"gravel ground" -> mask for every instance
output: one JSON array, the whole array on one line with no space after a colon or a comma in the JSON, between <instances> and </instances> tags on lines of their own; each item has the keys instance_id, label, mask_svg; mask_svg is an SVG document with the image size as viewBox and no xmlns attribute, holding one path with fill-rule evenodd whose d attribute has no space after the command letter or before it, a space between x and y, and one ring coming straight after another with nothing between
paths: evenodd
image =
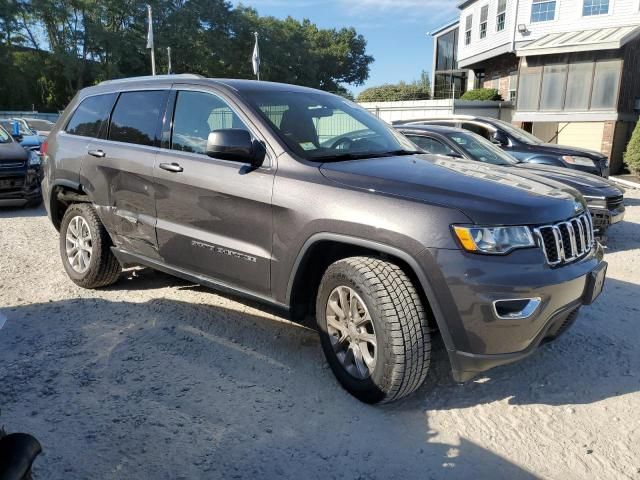
<instances>
[{"instance_id":1,"label":"gravel ground","mask_svg":"<svg viewBox=\"0 0 640 480\"><path fill-rule=\"evenodd\" d=\"M574 327L556 342L546 345L525 361L496 369L475 381L460 386L452 382L441 346L437 351L426 384L413 396L382 408L360 404L338 386L325 362L315 333L231 298L147 269L127 271L116 285L96 292L78 288L66 277L58 253L58 237L42 210L0 209L0 421L10 430L33 433L45 447L34 468L35 479L206 478L469 478L640 479L640 191L627 191L627 221L612 228L606 259L610 265L605 292L594 305L583 309Z\"/></svg>"}]
</instances>

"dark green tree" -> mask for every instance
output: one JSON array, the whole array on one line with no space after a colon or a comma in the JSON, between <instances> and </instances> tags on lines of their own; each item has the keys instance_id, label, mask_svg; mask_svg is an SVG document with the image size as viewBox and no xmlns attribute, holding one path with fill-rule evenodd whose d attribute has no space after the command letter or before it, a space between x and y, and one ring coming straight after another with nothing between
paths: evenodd
<instances>
[{"instance_id":1,"label":"dark green tree","mask_svg":"<svg viewBox=\"0 0 640 480\"><path fill-rule=\"evenodd\" d=\"M150 54L146 47L146 3L151 2L154 14L154 32L157 73L166 73L166 46L172 47L172 65L174 73L197 73L210 77L254 78L250 61L255 31L259 32L261 52L261 79L304 85L348 95L345 85L361 85L368 76L372 57L366 54L366 40L352 28L321 29L308 20L299 21L291 18L260 17L254 9L241 6L236 7L224 0L63 0L0 0L0 66L4 79L0 87L0 108L11 109L34 107L47 110L63 108L78 89L105 79L150 74Z\"/></svg>"}]
</instances>

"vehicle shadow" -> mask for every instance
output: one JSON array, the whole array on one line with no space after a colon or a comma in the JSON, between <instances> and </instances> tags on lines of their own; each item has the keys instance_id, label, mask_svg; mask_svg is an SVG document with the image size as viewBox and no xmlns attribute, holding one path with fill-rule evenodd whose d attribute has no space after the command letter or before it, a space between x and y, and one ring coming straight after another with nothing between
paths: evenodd
<instances>
[{"instance_id":1,"label":"vehicle shadow","mask_svg":"<svg viewBox=\"0 0 640 480\"><path fill-rule=\"evenodd\" d=\"M606 245L605 254L608 253L620 252L638 249L640 248L640 224L626 220L611 226L608 230L608 237Z\"/></svg>"},{"instance_id":2,"label":"vehicle shadow","mask_svg":"<svg viewBox=\"0 0 640 480\"><path fill-rule=\"evenodd\" d=\"M637 198L626 196L624 198L624 205L628 207L629 206L640 206L640 198Z\"/></svg>"},{"instance_id":3,"label":"vehicle shadow","mask_svg":"<svg viewBox=\"0 0 640 480\"><path fill-rule=\"evenodd\" d=\"M0 218L32 217L37 217L46 216L46 210L42 205L37 207L16 207L10 206L0 207Z\"/></svg>"},{"instance_id":4,"label":"vehicle shadow","mask_svg":"<svg viewBox=\"0 0 640 480\"><path fill-rule=\"evenodd\" d=\"M485 478L528 479L536 477L525 469L461 436L454 442L443 442L429 426L428 414L409 408L378 407L361 404L340 388L323 359L316 333L263 314L163 299L144 302L113 302L96 298L79 298L65 301L0 308L7 321L0 335L0 404L12 427L31 432L40 440L46 453L37 462L34 474L43 478L119 478L113 472L126 471L127 478L255 478L294 477L304 470L306 478Z\"/></svg>"},{"instance_id":5,"label":"vehicle shadow","mask_svg":"<svg viewBox=\"0 0 640 480\"><path fill-rule=\"evenodd\" d=\"M636 353L640 335L635 319L640 318L640 308L636 300L640 295L640 283L631 283L607 278L603 295L591 306L582 308L575 324L563 335L554 341L543 345L529 357L517 363L495 368L464 384L457 384L452 379L445 349L439 338L435 341L434 356L428 378L417 394L390 406L390 409L446 410L470 407L484 403L505 400L512 405L544 404L549 405L577 405L594 403L608 398L640 391L640 356Z\"/></svg>"}]
</instances>

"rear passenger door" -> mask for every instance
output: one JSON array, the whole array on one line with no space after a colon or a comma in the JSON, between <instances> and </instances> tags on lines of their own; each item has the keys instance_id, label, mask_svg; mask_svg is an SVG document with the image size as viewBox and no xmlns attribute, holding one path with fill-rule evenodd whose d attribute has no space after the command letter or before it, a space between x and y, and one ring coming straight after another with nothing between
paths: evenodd
<instances>
[{"instance_id":1,"label":"rear passenger door","mask_svg":"<svg viewBox=\"0 0 640 480\"><path fill-rule=\"evenodd\" d=\"M158 153L155 170L157 222L157 233L160 253L165 263L212 279L217 282L263 295L270 294L270 268L272 244L272 218L271 205L273 181L275 169L268 157L261 168L255 169L246 163L209 157L204 153L210 131L225 128L247 129L255 139L260 139L255 128L249 126L249 120L227 99L216 92L185 86L175 90L169 103L169 128L165 127L164 148Z\"/></svg>"},{"instance_id":2,"label":"rear passenger door","mask_svg":"<svg viewBox=\"0 0 640 480\"><path fill-rule=\"evenodd\" d=\"M155 227L156 220L154 182L154 161L160 145L161 123L169 92L168 90L142 90L121 92L111 114L109 127L104 138L95 139L88 145L88 155L82 163L82 175L104 222L118 247L130 252L158 259L158 251Z\"/></svg>"}]
</instances>

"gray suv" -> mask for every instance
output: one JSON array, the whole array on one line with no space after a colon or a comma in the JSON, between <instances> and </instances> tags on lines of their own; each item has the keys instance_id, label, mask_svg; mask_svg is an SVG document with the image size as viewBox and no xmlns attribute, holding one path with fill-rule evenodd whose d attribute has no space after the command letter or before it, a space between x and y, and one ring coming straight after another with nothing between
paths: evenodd
<instances>
[{"instance_id":1,"label":"gray suv","mask_svg":"<svg viewBox=\"0 0 640 480\"><path fill-rule=\"evenodd\" d=\"M573 322L581 306L592 302L602 290L606 271L602 248L594 239L592 221L582 196L570 187L545 185L477 162L418 154L413 143L354 103L337 96L298 86L241 80L212 80L190 74L109 81L80 91L58 121L45 146L43 192L49 216L60 233L60 251L65 270L75 283L88 289L115 283L123 266L145 265L201 284L267 303L301 323L314 318L328 363L342 385L357 398L370 403L396 400L417 389L428 375L432 336L440 332L456 379L463 382L492 367L524 358L543 342L556 337Z\"/></svg>"}]
</instances>

